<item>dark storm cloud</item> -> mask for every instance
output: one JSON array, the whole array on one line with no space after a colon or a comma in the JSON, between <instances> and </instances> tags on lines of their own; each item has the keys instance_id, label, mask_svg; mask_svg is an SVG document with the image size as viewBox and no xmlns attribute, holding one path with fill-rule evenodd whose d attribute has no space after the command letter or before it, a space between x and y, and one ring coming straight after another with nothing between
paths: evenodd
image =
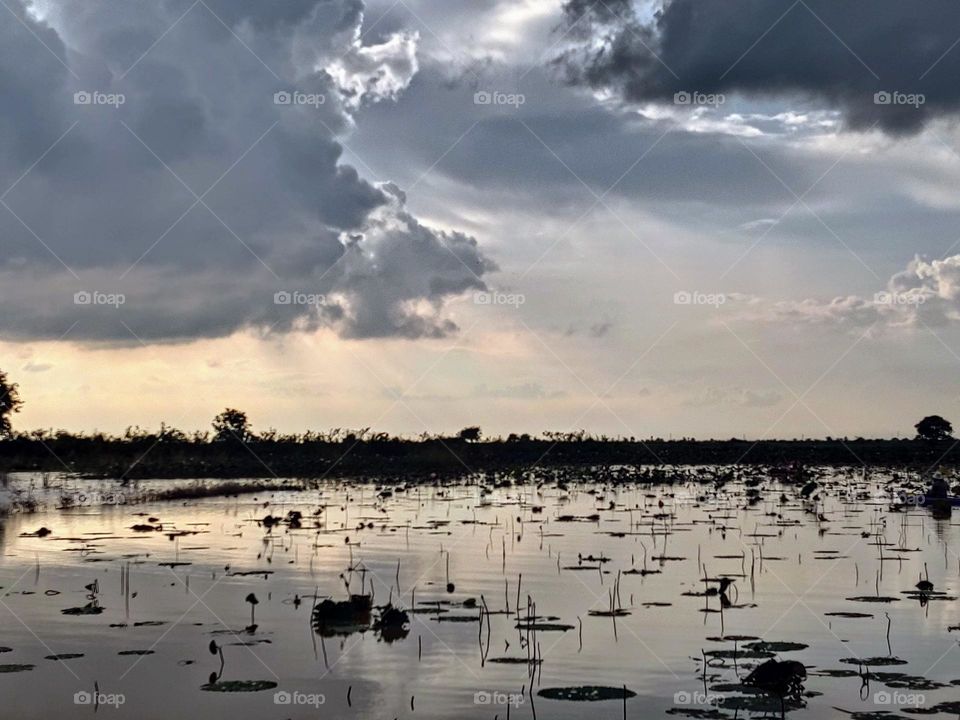
<instances>
[{"instance_id":1,"label":"dark storm cloud","mask_svg":"<svg viewBox=\"0 0 960 720\"><path fill-rule=\"evenodd\" d=\"M955 82L960 69L960 48L956 47L960 22L960 4L946 0L913 3L893 0L667 0L661 12L647 22L633 0L569 0L564 4L565 22L561 30L572 43L559 60L573 82L620 93L628 102L672 101L676 92L694 92L811 98L842 111L849 126L859 129L877 124L890 133L914 132L933 117L956 113L960 105L960 86ZM890 94L875 102L875 93L923 94L923 105Z\"/></svg>"},{"instance_id":2,"label":"dark storm cloud","mask_svg":"<svg viewBox=\"0 0 960 720\"><path fill-rule=\"evenodd\" d=\"M364 147L372 149L383 174L417 179L423 167L437 163L430 178L444 174L468 185L476 193L508 189L512 198L527 207L549 203L555 213L557 203L572 196L588 202L594 199L587 187L600 196L613 186L612 194L666 203L709 199L719 205L764 207L790 197L783 187L771 182L770 172L733 135L710 132L687 132L668 120L659 121L583 103L579 92L553 82L542 73L530 73L517 89L508 74L450 84L439 67L425 62L416 79L396 104L366 109L359 132ZM801 191L811 186L829 165L819 166L789 144L772 142L764 152L764 162ZM523 92L526 102L518 109L501 109L474 105L473 94L478 87ZM403 127L403 143L399 146L394 140L396 126ZM431 108L430 123L421 123L423 108ZM452 148L437 162L443 148Z\"/></svg>"},{"instance_id":3,"label":"dark storm cloud","mask_svg":"<svg viewBox=\"0 0 960 720\"><path fill-rule=\"evenodd\" d=\"M0 334L20 338L56 338L70 329L69 338L103 341L166 340L225 335L247 326L283 330L326 326L350 337L437 337L457 330L444 313L445 301L470 289L484 289L483 275L494 267L471 237L427 228L405 209L405 195L393 186L368 182L352 167L339 138L350 133L354 108L394 97L416 73L415 35L393 34L382 45L362 45L358 39L363 6L358 0L300 0L278 3L227 0L118 3L106 0L51 0L28 14L19 0L10 5L17 18L0 24L0 198ZM124 296L121 304L76 303L76 292ZM77 104L75 93L97 93L123 101ZM299 94L292 103L276 102L275 93Z\"/></svg>"}]
</instances>

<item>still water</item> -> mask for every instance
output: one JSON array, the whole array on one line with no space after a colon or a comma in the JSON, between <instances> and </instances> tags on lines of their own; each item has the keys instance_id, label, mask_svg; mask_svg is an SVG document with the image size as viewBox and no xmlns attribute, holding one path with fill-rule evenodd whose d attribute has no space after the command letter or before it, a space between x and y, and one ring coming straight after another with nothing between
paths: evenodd
<instances>
[{"instance_id":1,"label":"still water","mask_svg":"<svg viewBox=\"0 0 960 720\"><path fill-rule=\"evenodd\" d=\"M960 714L960 602L960 511L937 521L924 507L891 511L888 473L823 473L810 499L767 478L735 479L723 485L682 480L673 486L596 482L580 473L512 480L488 477L451 485L330 481L312 489L164 502L136 502L151 488L177 486L173 481L144 482L132 488L67 478L13 475L11 485L40 503L37 512L0 519L0 683L5 717L208 718L519 718L780 717L780 700L740 685L753 667L771 657L802 662L807 672L802 700L785 704L791 718L901 716L918 710ZM342 602L352 595L372 595L372 615L355 626L317 631L311 623L312 609L327 598ZM406 623L388 632L376 626L383 605L410 611ZM599 686L597 701L575 701L562 696L577 686ZM921 578L933 583L934 591L919 595L914 588ZM723 597L715 592L721 576L734 580Z\"/></svg>"}]
</instances>

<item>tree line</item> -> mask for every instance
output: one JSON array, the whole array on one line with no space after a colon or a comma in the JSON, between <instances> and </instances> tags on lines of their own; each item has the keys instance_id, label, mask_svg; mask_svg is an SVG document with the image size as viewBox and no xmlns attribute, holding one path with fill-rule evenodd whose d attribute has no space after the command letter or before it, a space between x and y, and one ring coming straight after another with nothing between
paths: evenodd
<instances>
[{"instance_id":1,"label":"tree line","mask_svg":"<svg viewBox=\"0 0 960 720\"><path fill-rule=\"evenodd\" d=\"M119 437L101 433L72 433L62 430L35 430L20 434L19 437L39 440L72 438L111 441L139 441L151 439L157 442L197 443L216 442L274 442L288 444L382 442L401 439L382 432L374 432L369 427L356 430L335 428L327 432L307 431L301 433L283 434L272 428L258 434L254 432L247 414L242 410L227 408L213 418L211 432L197 431L185 432L162 423L159 431L153 432L132 425ZM12 418L23 406L18 384L12 382L5 371L0 370L0 439L10 439L18 436L13 429ZM540 437L511 433L505 439L501 437L491 438L493 442L527 442L540 439L555 443L596 442L638 442L635 437L614 437L590 434L583 430L562 432L544 431ZM952 439L953 433L952 424L938 414L925 417L914 425L916 432L915 439L937 442ZM451 438L422 432L417 439L423 441L448 439L466 442L479 442L483 439L481 427L468 425ZM648 438L652 442L664 442L663 438ZM824 441L831 442L838 439L827 437ZM680 441L692 441L692 438L680 438ZM841 438L841 442L849 442L850 438Z\"/></svg>"}]
</instances>

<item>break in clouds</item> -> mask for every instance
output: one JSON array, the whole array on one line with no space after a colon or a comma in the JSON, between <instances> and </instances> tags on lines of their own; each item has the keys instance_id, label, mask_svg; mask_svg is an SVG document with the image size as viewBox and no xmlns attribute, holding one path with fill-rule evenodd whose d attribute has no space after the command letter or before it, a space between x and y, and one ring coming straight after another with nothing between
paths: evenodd
<instances>
[{"instance_id":1,"label":"break in clouds","mask_svg":"<svg viewBox=\"0 0 960 720\"><path fill-rule=\"evenodd\" d=\"M891 133L915 132L931 119L960 109L960 86L955 82L960 69L957 29L960 24L960 5L946 0L927 0L917 3L888 0L667 0L660 11L652 12L650 4L627 0L568 0L564 5L566 50L558 61L573 82L620 95L627 102L671 101L677 92L740 94L754 98L806 99L841 110L850 128L864 129L876 125ZM875 102L876 93L923 95L923 104Z\"/></svg>"},{"instance_id":2,"label":"break in clouds","mask_svg":"<svg viewBox=\"0 0 960 720\"><path fill-rule=\"evenodd\" d=\"M329 326L345 337L438 337L457 329L443 311L448 298L484 288L483 275L494 268L471 236L428 228L408 211L403 190L387 182L371 184L355 171L365 162L344 149L354 110L366 104L393 101L417 73L417 34L397 31L374 41L360 38L364 4L358 0L293 0L276 4L243 0L135 0L9 0L0 27L0 95L9 100L0 122L0 266L1 330L10 337L116 341L181 339L227 335L246 326L278 331Z\"/></svg>"}]
</instances>

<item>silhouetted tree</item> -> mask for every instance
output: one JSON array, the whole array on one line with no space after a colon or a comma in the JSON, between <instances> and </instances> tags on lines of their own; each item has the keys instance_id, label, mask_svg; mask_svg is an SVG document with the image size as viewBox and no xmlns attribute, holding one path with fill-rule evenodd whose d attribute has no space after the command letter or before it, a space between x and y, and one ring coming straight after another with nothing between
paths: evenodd
<instances>
[{"instance_id":1,"label":"silhouetted tree","mask_svg":"<svg viewBox=\"0 0 960 720\"><path fill-rule=\"evenodd\" d=\"M464 428L459 432L458 437L461 440L469 442L479 441L481 437L481 431L480 427L474 426Z\"/></svg>"},{"instance_id":2,"label":"silhouetted tree","mask_svg":"<svg viewBox=\"0 0 960 720\"><path fill-rule=\"evenodd\" d=\"M933 415L924 418L914 426L917 432L917 439L936 441L948 439L952 437L953 429L951 423L938 415Z\"/></svg>"},{"instance_id":3,"label":"silhouetted tree","mask_svg":"<svg viewBox=\"0 0 960 720\"><path fill-rule=\"evenodd\" d=\"M0 369L0 438L9 437L12 430L11 418L12 414L17 413L23 404L19 396L17 384L9 382L8 378L5 372Z\"/></svg>"},{"instance_id":4,"label":"silhouetted tree","mask_svg":"<svg viewBox=\"0 0 960 720\"><path fill-rule=\"evenodd\" d=\"M250 425L246 413L232 408L227 408L215 417L212 425L215 432L214 441L221 441L235 440L245 442L251 438Z\"/></svg>"},{"instance_id":5,"label":"silhouetted tree","mask_svg":"<svg viewBox=\"0 0 960 720\"><path fill-rule=\"evenodd\" d=\"M165 442L169 443L184 442L186 439L186 435L179 429L167 426L165 422L161 422L160 430L156 438L157 442Z\"/></svg>"}]
</instances>

